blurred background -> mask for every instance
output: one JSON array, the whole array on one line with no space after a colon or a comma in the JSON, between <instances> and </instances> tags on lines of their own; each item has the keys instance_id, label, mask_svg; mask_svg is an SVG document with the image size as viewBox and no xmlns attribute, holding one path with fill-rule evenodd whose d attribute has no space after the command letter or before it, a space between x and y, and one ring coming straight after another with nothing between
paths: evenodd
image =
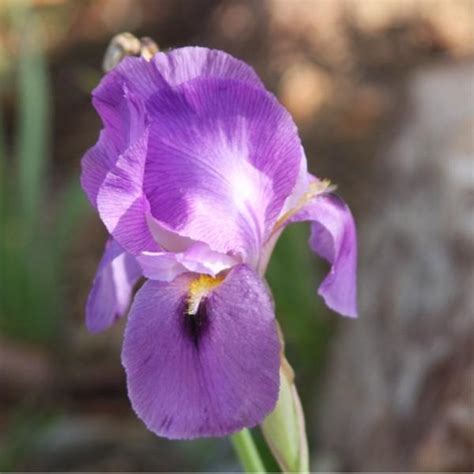
<instances>
[{"instance_id":1,"label":"blurred background","mask_svg":"<svg viewBox=\"0 0 474 474\"><path fill-rule=\"evenodd\" d=\"M326 309L314 291L328 268L309 253L306 244L309 229L302 225L289 229L278 243L268 275L306 415L313 469L323 471L473 471L474 461L474 1L461 0L0 0L0 470L15 471L226 471L239 469L227 439L172 443L151 435L134 415L128 400L119 356L124 322L96 337L87 333L83 324L86 298L107 234L79 188L80 156L96 142L101 124L91 105L90 94L101 78L101 60L111 36L123 31L154 38L162 50L187 45L202 45L227 51L251 64L296 119L312 172L335 183L353 211L359 228L359 321L344 320ZM267 468L277 469L266 452Z\"/></svg>"}]
</instances>

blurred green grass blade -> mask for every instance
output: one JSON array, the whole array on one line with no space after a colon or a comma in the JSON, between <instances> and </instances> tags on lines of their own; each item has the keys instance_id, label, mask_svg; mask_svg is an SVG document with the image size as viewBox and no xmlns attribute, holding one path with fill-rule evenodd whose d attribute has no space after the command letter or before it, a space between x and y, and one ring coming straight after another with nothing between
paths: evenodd
<instances>
[{"instance_id":1,"label":"blurred green grass blade","mask_svg":"<svg viewBox=\"0 0 474 474\"><path fill-rule=\"evenodd\" d=\"M3 194L4 190L5 171L6 163L6 147L4 131L3 116L3 111L1 101L0 104L0 190Z\"/></svg>"},{"instance_id":2,"label":"blurred green grass blade","mask_svg":"<svg viewBox=\"0 0 474 474\"><path fill-rule=\"evenodd\" d=\"M6 174L7 170L6 159L6 145L4 132L3 113L2 104L0 101L0 320L2 316L2 307L1 303L5 297L5 292L7 275L6 260L6 247L7 221L8 217L7 212L7 203L9 183Z\"/></svg>"},{"instance_id":3,"label":"blurred green grass blade","mask_svg":"<svg viewBox=\"0 0 474 474\"><path fill-rule=\"evenodd\" d=\"M50 130L50 106L49 79L43 51L38 18L27 0L7 2L12 35L17 40L19 48L16 54L9 59L17 65L17 84L18 98L15 147L14 155L16 167L14 171L11 166L4 168L4 196L6 202L3 225L2 268L0 275L0 330L10 336L33 342L49 343L57 334L60 300L57 284L58 276L57 267L53 261L54 249L48 229L44 222L46 183L46 167L49 150Z\"/></svg>"},{"instance_id":4,"label":"blurred green grass blade","mask_svg":"<svg viewBox=\"0 0 474 474\"><path fill-rule=\"evenodd\" d=\"M62 193L59 200L60 206L57 210L55 234L51 238L56 259L60 265L61 258L63 259L68 247L72 241L76 229L86 212L90 210L88 203L78 180L74 178Z\"/></svg>"},{"instance_id":5,"label":"blurred green grass blade","mask_svg":"<svg viewBox=\"0 0 474 474\"><path fill-rule=\"evenodd\" d=\"M5 206L7 194L6 187L6 147L4 131L3 115L2 105L0 101L0 270L2 266L1 253L3 245L4 231L6 222L5 221Z\"/></svg>"},{"instance_id":6,"label":"blurred green grass blade","mask_svg":"<svg viewBox=\"0 0 474 474\"><path fill-rule=\"evenodd\" d=\"M23 222L26 234L32 236L36 229L40 218L46 184L46 165L49 152L50 124L51 117L49 81L46 62L42 49L42 40L38 19L27 1L15 2L11 5L11 11L14 28L20 39L20 45L18 57L18 112L18 130L16 148L16 153L19 169L18 183L19 197L22 208Z\"/></svg>"}]
</instances>

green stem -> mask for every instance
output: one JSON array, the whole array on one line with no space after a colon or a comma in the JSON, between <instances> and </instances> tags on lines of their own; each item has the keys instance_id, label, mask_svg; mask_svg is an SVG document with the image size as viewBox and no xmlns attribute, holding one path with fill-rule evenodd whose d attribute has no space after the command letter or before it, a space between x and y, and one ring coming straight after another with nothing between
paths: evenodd
<instances>
[{"instance_id":1,"label":"green stem","mask_svg":"<svg viewBox=\"0 0 474 474\"><path fill-rule=\"evenodd\" d=\"M245 471L246 472L259 472L266 473L265 468L251 434L248 429L244 429L231 437L232 443L234 448Z\"/></svg>"}]
</instances>

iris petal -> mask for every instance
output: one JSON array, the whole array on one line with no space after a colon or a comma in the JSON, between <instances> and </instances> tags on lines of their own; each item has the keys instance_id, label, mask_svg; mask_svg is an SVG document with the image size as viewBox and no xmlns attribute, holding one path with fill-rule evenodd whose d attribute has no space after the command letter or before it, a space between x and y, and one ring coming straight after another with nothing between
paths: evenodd
<instances>
[{"instance_id":1,"label":"iris petal","mask_svg":"<svg viewBox=\"0 0 474 474\"><path fill-rule=\"evenodd\" d=\"M130 303L133 287L140 277L142 273L138 264L134 258L128 254L114 241L110 239L107 244L89 295L86 308L86 324L88 329L92 332L99 332L111 326L119 317L124 315Z\"/></svg>"},{"instance_id":2,"label":"iris petal","mask_svg":"<svg viewBox=\"0 0 474 474\"><path fill-rule=\"evenodd\" d=\"M182 235L208 244L212 249L222 253L234 252L246 262L253 265L257 264L262 244L296 182L301 162L304 158L295 125L283 107L268 93L236 81L200 79L189 82L174 90L156 94L150 101L150 114L153 118L144 175L144 191L149 201L152 215Z\"/></svg>"},{"instance_id":3,"label":"iris petal","mask_svg":"<svg viewBox=\"0 0 474 474\"><path fill-rule=\"evenodd\" d=\"M134 61L130 58L126 58L116 71L104 77L100 84L93 92L93 103L104 124L98 143L87 152L82 161L81 183L92 205L97 206L97 196L107 174L113 167L119 158L144 132L147 121L145 110L145 99L140 93L142 89L137 82L126 81L127 76L122 69L130 75L132 70L135 74L146 71L148 67L143 59ZM119 74L119 70L123 75Z\"/></svg>"},{"instance_id":4,"label":"iris petal","mask_svg":"<svg viewBox=\"0 0 474 474\"><path fill-rule=\"evenodd\" d=\"M334 193L326 194L322 193L315 196L311 199L297 212L289 218L286 224L301 221L311 221L311 227L310 246L312 250L331 264L330 272L323 281L319 288L318 293L322 296L329 307L345 316L357 317L356 286L357 244L355 223L349 208L341 198Z\"/></svg>"},{"instance_id":5,"label":"iris petal","mask_svg":"<svg viewBox=\"0 0 474 474\"><path fill-rule=\"evenodd\" d=\"M157 251L159 247L149 229L149 205L154 218L162 216L164 208L177 197L175 209L197 205L201 215L208 211L214 196L204 198L200 195L205 180L211 186L221 177L226 183L227 202L216 204L216 218L233 215L237 222L219 239L220 233L212 223L196 217L196 206L189 214L181 214L179 226L170 214L164 216L163 224L191 239L208 243L214 250L224 253L234 249L249 262L258 258L259 249L267 223L275 217L291 190L301 158L296 128L287 113L264 89L262 83L251 67L223 52L191 47L158 54L149 62L141 58L126 58L104 78L94 92L94 105L105 123L100 142L88 152L83 160L81 181L92 204L97 207L108 230L125 249L135 255L143 251ZM195 113L193 118L188 114L182 124L190 134L201 134L199 121L209 113L205 128L215 127L219 136L204 133L198 149L182 141L182 136L171 137L176 151L180 157L186 156L192 164L187 177L192 178L201 169L202 173L192 182L170 182L178 176L184 160L178 161L170 176L155 173L158 167L149 166L149 148L156 150L164 145L160 128L165 135L171 130L161 120L168 120L159 109L160 101L157 96L177 99L182 105L187 103ZM209 172L208 153L214 146L221 162ZM176 191L174 197L168 194L168 201L162 203L160 192L168 186ZM206 80L219 85L197 88L188 84ZM174 122L184 119L183 111L182 107L177 109ZM264 212L251 203L264 202ZM209 235L211 241L205 242L204 234ZM178 196L187 187L190 192ZM221 169L227 162L229 171ZM270 153L277 157L272 163ZM153 176L147 180L149 169ZM220 182L217 191L224 187ZM153 136L148 135L151 126Z\"/></svg>"},{"instance_id":6,"label":"iris petal","mask_svg":"<svg viewBox=\"0 0 474 474\"><path fill-rule=\"evenodd\" d=\"M148 225L147 216L149 212L149 203L142 191L142 184L144 168L144 162L147 150L148 133L146 131L138 141L119 157L116 164L108 173L101 187L97 198L98 210L101 217L110 234L129 252L136 255L142 251L158 251L159 247L153 237Z\"/></svg>"},{"instance_id":7,"label":"iris petal","mask_svg":"<svg viewBox=\"0 0 474 474\"><path fill-rule=\"evenodd\" d=\"M216 78L237 80L248 84L252 86L264 89L263 84L253 69L245 63L224 52L201 47L186 47L172 50L168 53L159 53L151 60L170 86L176 86L199 77Z\"/></svg>"},{"instance_id":8,"label":"iris petal","mask_svg":"<svg viewBox=\"0 0 474 474\"><path fill-rule=\"evenodd\" d=\"M103 129L100 134L98 142L86 152L81 163L82 170L81 179L81 184L91 204L95 207L97 206L97 195L102 184L108 172L113 166L119 156L119 152L116 147L108 131Z\"/></svg>"},{"instance_id":9,"label":"iris petal","mask_svg":"<svg viewBox=\"0 0 474 474\"><path fill-rule=\"evenodd\" d=\"M126 58L102 79L99 85L93 92L93 103L103 122L104 126L99 142L86 153L82 162L82 171L81 182L93 206L96 206L96 197L108 171L112 168L120 155L142 134L147 123L145 105L149 97L161 89L175 86L198 77L212 77L233 79L248 83L255 87L264 87L251 67L224 52L197 47L178 48L168 53L159 53L150 61L135 57Z\"/></svg>"},{"instance_id":10,"label":"iris petal","mask_svg":"<svg viewBox=\"0 0 474 474\"><path fill-rule=\"evenodd\" d=\"M245 265L239 265L231 270L224 280L202 300L195 315L186 314L191 284L196 277L189 273L178 277L170 283L148 281L138 293L131 310L125 334L122 359L127 375L129 397L136 412L150 430L161 436L184 439L205 436L224 436L246 427L256 426L274 408L278 395L279 380L280 346L277 334L271 297L265 284L255 272Z\"/></svg>"},{"instance_id":11,"label":"iris petal","mask_svg":"<svg viewBox=\"0 0 474 474\"><path fill-rule=\"evenodd\" d=\"M208 245L201 242L196 242L191 245L183 252L174 253L172 252L143 252L137 256L137 260L141 266L145 277L156 280L163 281L170 281L180 274L187 272L193 272L212 276L216 276L223 271L226 270L239 263L234 257L216 252L210 249Z\"/></svg>"}]
</instances>

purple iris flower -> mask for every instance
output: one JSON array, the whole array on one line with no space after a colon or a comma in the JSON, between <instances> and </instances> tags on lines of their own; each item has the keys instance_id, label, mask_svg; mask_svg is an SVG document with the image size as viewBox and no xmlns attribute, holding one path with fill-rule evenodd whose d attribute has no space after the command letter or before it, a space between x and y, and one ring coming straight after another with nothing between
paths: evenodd
<instances>
[{"instance_id":1,"label":"purple iris flower","mask_svg":"<svg viewBox=\"0 0 474 474\"><path fill-rule=\"evenodd\" d=\"M318 292L330 307L345 316L356 317L356 237L354 221L347 206L327 185L307 172L305 155L293 120L248 65L222 52L194 46L156 54L150 62L140 58L126 58L102 80L93 93L93 103L104 124L97 144L88 151L82 161L82 186L111 234L87 303L87 327L92 331L104 330L127 311L134 285L143 276L147 279L133 300L125 333L122 360L127 375L128 393L134 409L152 432L170 438L191 438L203 436L222 436L260 423L276 404L279 388L280 344L277 332L272 297L262 276L277 238L290 222L311 221L310 247L332 265Z\"/></svg>"}]
</instances>

